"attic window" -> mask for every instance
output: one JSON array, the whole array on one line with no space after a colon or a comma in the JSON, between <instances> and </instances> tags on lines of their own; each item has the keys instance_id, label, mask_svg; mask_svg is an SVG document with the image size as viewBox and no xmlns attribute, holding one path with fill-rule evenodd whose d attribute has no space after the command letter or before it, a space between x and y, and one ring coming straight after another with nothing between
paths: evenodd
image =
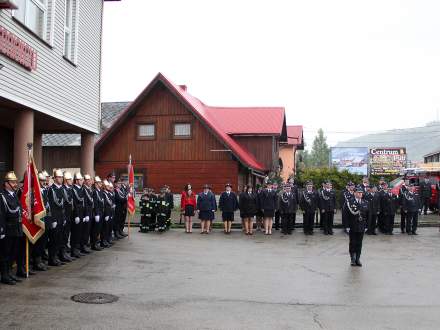
<instances>
[{"instance_id":1,"label":"attic window","mask_svg":"<svg viewBox=\"0 0 440 330\"><path fill-rule=\"evenodd\" d=\"M189 123L175 123L174 126L173 134L174 138L191 138L191 124Z\"/></svg>"},{"instance_id":2,"label":"attic window","mask_svg":"<svg viewBox=\"0 0 440 330\"><path fill-rule=\"evenodd\" d=\"M153 123L148 123L146 124L138 124L137 127L137 138L140 139L154 139L155 137L155 124Z\"/></svg>"}]
</instances>

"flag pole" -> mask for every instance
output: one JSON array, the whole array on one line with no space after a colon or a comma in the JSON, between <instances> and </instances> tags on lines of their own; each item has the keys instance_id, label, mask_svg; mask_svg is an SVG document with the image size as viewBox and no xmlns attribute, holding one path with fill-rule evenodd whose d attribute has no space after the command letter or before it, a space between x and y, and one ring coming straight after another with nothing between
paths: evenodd
<instances>
[{"instance_id":1,"label":"flag pole","mask_svg":"<svg viewBox=\"0 0 440 330\"><path fill-rule=\"evenodd\" d=\"M27 203L28 213L29 220L32 221L32 211L31 202L32 204L31 183L30 162L33 144L31 143L27 143L28 151L27 172L27 180L28 190L27 194L28 194L29 203ZM29 239L25 234L26 238L26 278L29 278Z\"/></svg>"}]
</instances>

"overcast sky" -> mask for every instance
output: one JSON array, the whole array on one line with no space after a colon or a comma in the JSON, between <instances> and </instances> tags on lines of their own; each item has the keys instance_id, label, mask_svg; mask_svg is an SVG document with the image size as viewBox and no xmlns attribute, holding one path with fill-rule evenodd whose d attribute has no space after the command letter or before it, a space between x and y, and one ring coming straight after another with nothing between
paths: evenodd
<instances>
[{"instance_id":1,"label":"overcast sky","mask_svg":"<svg viewBox=\"0 0 440 330\"><path fill-rule=\"evenodd\" d=\"M306 141L310 144L318 127L324 128L330 145L361 133L389 129L419 126L436 119L440 106L440 0L395 1L391 0L287 0L283 1L237 0L163 0L157 1L124 0L105 3L104 18L103 70L103 101L129 101L134 99L159 71L178 84L187 84L189 92L209 105L236 106L285 106L288 124L304 124Z\"/></svg>"}]
</instances>

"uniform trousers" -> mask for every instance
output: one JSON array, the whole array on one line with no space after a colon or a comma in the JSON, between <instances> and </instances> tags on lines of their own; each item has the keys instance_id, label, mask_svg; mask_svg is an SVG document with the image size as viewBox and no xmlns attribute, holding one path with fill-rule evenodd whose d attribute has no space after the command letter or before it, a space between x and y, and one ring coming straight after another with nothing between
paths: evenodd
<instances>
[{"instance_id":1,"label":"uniform trousers","mask_svg":"<svg viewBox=\"0 0 440 330\"><path fill-rule=\"evenodd\" d=\"M306 211L303 215L303 222L304 232L307 233L312 233L313 231L314 222L315 212Z\"/></svg>"},{"instance_id":2,"label":"uniform trousers","mask_svg":"<svg viewBox=\"0 0 440 330\"><path fill-rule=\"evenodd\" d=\"M281 215L282 233L286 234L290 234L292 231L294 215L294 213L283 213Z\"/></svg>"},{"instance_id":3,"label":"uniform trousers","mask_svg":"<svg viewBox=\"0 0 440 330\"><path fill-rule=\"evenodd\" d=\"M334 211L324 211L326 212L321 212L321 216L322 224L324 231L324 233L332 233L333 231L334 213Z\"/></svg>"},{"instance_id":4,"label":"uniform trousers","mask_svg":"<svg viewBox=\"0 0 440 330\"><path fill-rule=\"evenodd\" d=\"M350 230L349 235L349 253L351 254L353 253L360 254L362 249L362 245L364 233L363 231L361 232L354 232Z\"/></svg>"},{"instance_id":5,"label":"uniform trousers","mask_svg":"<svg viewBox=\"0 0 440 330\"><path fill-rule=\"evenodd\" d=\"M418 213L417 211L415 212L407 212L407 216L406 229L407 233L411 233L409 232L415 233L417 229L418 223Z\"/></svg>"},{"instance_id":6,"label":"uniform trousers","mask_svg":"<svg viewBox=\"0 0 440 330\"><path fill-rule=\"evenodd\" d=\"M401 224L400 222L401 231L404 232L406 231L406 223L407 213L403 210L401 208Z\"/></svg>"},{"instance_id":7,"label":"uniform trousers","mask_svg":"<svg viewBox=\"0 0 440 330\"><path fill-rule=\"evenodd\" d=\"M370 212L369 215L368 219L367 232L368 234L372 234L375 233L377 224L377 213L373 212Z\"/></svg>"}]
</instances>

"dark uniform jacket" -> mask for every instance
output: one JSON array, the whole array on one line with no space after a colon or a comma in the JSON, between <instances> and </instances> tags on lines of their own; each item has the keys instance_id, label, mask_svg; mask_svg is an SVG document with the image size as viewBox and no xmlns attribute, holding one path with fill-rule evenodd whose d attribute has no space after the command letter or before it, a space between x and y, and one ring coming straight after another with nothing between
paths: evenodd
<instances>
[{"instance_id":1,"label":"dark uniform jacket","mask_svg":"<svg viewBox=\"0 0 440 330\"><path fill-rule=\"evenodd\" d=\"M0 207L0 235L5 235L6 233L6 228L5 215L2 207Z\"/></svg>"},{"instance_id":2,"label":"dark uniform jacket","mask_svg":"<svg viewBox=\"0 0 440 330\"><path fill-rule=\"evenodd\" d=\"M169 205L170 210L174 208L174 201L173 194L169 192L168 192L166 193L165 194L165 198Z\"/></svg>"},{"instance_id":3,"label":"dark uniform jacket","mask_svg":"<svg viewBox=\"0 0 440 330\"><path fill-rule=\"evenodd\" d=\"M166 217L168 212L170 208L170 205L168 201L167 200L166 196L161 196L159 195L156 200L156 202L155 211L158 217Z\"/></svg>"},{"instance_id":4,"label":"dark uniform jacket","mask_svg":"<svg viewBox=\"0 0 440 330\"><path fill-rule=\"evenodd\" d=\"M85 211L85 216L88 216L90 220L91 219L93 215L94 203L93 194L93 190L90 188L86 186L83 186L84 191Z\"/></svg>"},{"instance_id":5,"label":"dark uniform jacket","mask_svg":"<svg viewBox=\"0 0 440 330\"><path fill-rule=\"evenodd\" d=\"M318 206L318 196L316 192L317 191L311 190L313 191L309 192L305 189L301 194L300 201L300 206L302 210L308 213L315 213Z\"/></svg>"},{"instance_id":6,"label":"dark uniform jacket","mask_svg":"<svg viewBox=\"0 0 440 330\"><path fill-rule=\"evenodd\" d=\"M51 214L51 222L56 222L62 224L65 220L65 214L64 205L65 205L64 201L65 195L63 186L58 187L53 183L49 189L48 189L47 193Z\"/></svg>"},{"instance_id":7,"label":"dark uniform jacket","mask_svg":"<svg viewBox=\"0 0 440 330\"><path fill-rule=\"evenodd\" d=\"M216 211L217 209L217 205L215 197L213 193L209 191L206 195L204 192L203 192L198 195L197 200L197 209L200 211Z\"/></svg>"},{"instance_id":8,"label":"dark uniform jacket","mask_svg":"<svg viewBox=\"0 0 440 330\"><path fill-rule=\"evenodd\" d=\"M420 196L423 200L424 199L432 197L432 191L430 182L426 183L423 181L421 182L420 183L420 187L419 185L420 191Z\"/></svg>"},{"instance_id":9,"label":"dark uniform jacket","mask_svg":"<svg viewBox=\"0 0 440 330\"><path fill-rule=\"evenodd\" d=\"M104 207L105 203L104 199L104 195L103 191L99 189L99 190L95 188L93 191L93 198L94 212L94 216L98 216L101 218L103 217L104 213Z\"/></svg>"},{"instance_id":10,"label":"dark uniform jacket","mask_svg":"<svg viewBox=\"0 0 440 330\"><path fill-rule=\"evenodd\" d=\"M223 192L220 196L219 203L219 209L223 212L233 212L237 210L239 205L238 206L238 202L237 197L235 193L231 191L229 194L227 192Z\"/></svg>"},{"instance_id":11,"label":"dark uniform jacket","mask_svg":"<svg viewBox=\"0 0 440 330\"><path fill-rule=\"evenodd\" d=\"M74 184L72 188L73 204L73 219L78 218L79 218L81 222L85 217L85 200L84 191L82 187L75 185Z\"/></svg>"},{"instance_id":12,"label":"dark uniform jacket","mask_svg":"<svg viewBox=\"0 0 440 330\"><path fill-rule=\"evenodd\" d=\"M418 212L421 208L421 204L420 197L418 193L414 193L407 191L403 196L402 203L402 207L405 212Z\"/></svg>"},{"instance_id":13,"label":"dark uniform jacket","mask_svg":"<svg viewBox=\"0 0 440 330\"><path fill-rule=\"evenodd\" d=\"M72 217L73 211L73 188L70 186L63 185L62 188L63 188L64 198L64 205L65 219L68 221L70 221Z\"/></svg>"},{"instance_id":14,"label":"dark uniform jacket","mask_svg":"<svg viewBox=\"0 0 440 330\"><path fill-rule=\"evenodd\" d=\"M241 217L251 217L255 216L258 210L258 205L257 196L255 193L242 192L239 196L239 205L240 213Z\"/></svg>"},{"instance_id":15,"label":"dark uniform jacket","mask_svg":"<svg viewBox=\"0 0 440 330\"><path fill-rule=\"evenodd\" d=\"M334 190L332 189L333 190L322 189L320 192L319 197L319 201L320 209L325 211L328 212L333 212L336 208L336 194Z\"/></svg>"},{"instance_id":16,"label":"dark uniform jacket","mask_svg":"<svg viewBox=\"0 0 440 330\"><path fill-rule=\"evenodd\" d=\"M380 211L380 193L376 192L376 193L367 192L369 193L366 193L364 199L368 202L369 210L370 214L375 214L377 215Z\"/></svg>"},{"instance_id":17,"label":"dark uniform jacket","mask_svg":"<svg viewBox=\"0 0 440 330\"><path fill-rule=\"evenodd\" d=\"M109 217L110 219L113 215L113 211L115 206L114 203L114 199L113 194L109 191L105 191L104 189L103 193L104 199L104 217Z\"/></svg>"},{"instance_id":18,"label":"dark uniform jacket","mask_svg":"<svg viewBox=\"0 0 440 330\"><path fill-rule=\"evenodd\" d=\"M277 192L273 189L269 191L268 189L265 189L260 192L259 197L259 208L262 210L276 210L278 201Z\"/></svg>"},{"instance_id":19,"label":"dark uniform jacket","mask_svg":"<svg viewBox=\"0 0 440 330\"><path fill-rule=\"evenodd\" d=\"M359 202L355 199L351 199L347 204L347 208L349 212L349 220L348 225L349 223L350 232L360 233L364 233L367 225L368 213L368 202L362 198Z\"/></svg>"},{"instance_id":20,"label":"dark uniform jacket","mask_svg":"<svg viewBox=\"0 0 440 330\"><path fill-rule=\"evenodd\" d=\"M292 214L296 213L298 205L296 197L294 193L292 192L286 193L288 192L284 192L278 195L278 207L277 207L281 215L282 214Z\"/></svg>"},{"instance_id":21,"label":"dark uniform jacket","mask_svg":"<svg viewBox=\"0 0 440 330\"><path fill-rule=\"evenodd\" d=\"M1 210L0 212L3 216L4 220L4 232L6 236L13 237L20 237L23 235L21 213L21 207L20 202L15 192L11 194L7 190L3 190L0 194L0 206Z\"/></svg>"},{"instance_id":22,"label":"dark uniform jacket","mask_svg":"<svg viewBox=\"0 0 440 330\"><path fill-rule=\"evenodd\" d=\"M397 207L398 207L398 197L390 193L383 191L381 192L380 193L380 212L385 215L395 215Z\"/></svg>"}]
</instances>

